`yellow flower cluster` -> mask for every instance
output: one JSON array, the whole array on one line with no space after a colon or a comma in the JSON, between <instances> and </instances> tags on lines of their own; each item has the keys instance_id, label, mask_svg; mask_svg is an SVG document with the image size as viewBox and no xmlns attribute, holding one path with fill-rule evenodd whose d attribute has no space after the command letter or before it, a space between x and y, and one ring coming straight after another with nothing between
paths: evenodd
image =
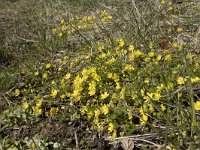
<instances>
[{"instance_id":1,"label":"yellow flower cluster","mask_svg":"<svg viewBox=\"0 0 200 150\"><path fill-rule=\"evenodd\" d=\"M34 115L38 116L38 115L42 114L42 109L41 108L42 104L42 100L36 97L35 96L36 104L36 105L32 107L33 113Z\"/></svg>"},{"instance_id":2,"label":"yellow flower cluster","mask_svg":"<svg viewBox=\"0 0 200 150\"><path fill-rule=\"evenodd\" d=\"M132 52L129 56L129 61L132 61L136 58L140 57L140 56L144 54L139 50L136 50Z\"/></svg>"},{"instance_id":3,"label":"yellow flower cluster","mask_svg":"<svg viewBox=\"0 0 200 150\"><path fill-rule=\"evenodd\" d=\"M91 96L95 95L96 91L96 82L95 81L91 81L89 84L89 89L88 87L89 92L88 92L90 96Z\"/></svg>"},{"instance_id":4,"label":"yellow flower cluster","mask_svg":"<svg viewBox=\"0 0 200 150\"><path fill-rule=\"evenodd\" d=\"M77 16L73 17L68 21L66 21L63 17L60 21L60 23L59 27L54 28L53 27L51 32L59 37L63 37L66 33L68 35L72 35L77 32L76 31L80 30L84 31L85 30L92 30L96 28L101 24L103 23L104 24L109 23L113 18L111 14L106 10L101 10L103 11L97 11L97 15L91 15L80 17L82 16Z\"/></svg>"},{"instance_id":5,"label":"yellow flower cluster","mask_svg":"<svg viewBox=\"0 0 200 150\"><path fill-rule=\"evenodd\" d=\"M80 75L77 75L74 80L73 84L74 88L73 92L71 96L75 98L76 101L79 101L81 98L81 91L83 90L82 85L84 81L83 78L80 77Z\"/></svg>"},{"instance_id":6,"label":"yellow flower cluster","mask_svg":"<svg viewBox=\"0 0 200 150\"><path fill-rule=\"evenodd\" d=\"M156 51L153 47L148 51L136 49L136 45L130 44L123 38L118 38L113 41L99 42L91 48L84 47L84 53L79 56L73 57L69 62L70 56L65 56L62 58L56 59L55 63L47 63L42 67L38 68L32 73L34 84L37 84L37 88L19 87L12 94L19 98L24 95L28 97L38 96L35 101L29 103L28 99L23 99L22 108L24 113L31 112L37 116L43 113L53 118L59 116L59 112L64 110L72 116L79 117L84 117L93 123L91 128L100 132L101 131L107 130L109 135L114 138L120 135L118 130L120 126L122 133L128 131L125 129L134 127L139 130L143 127L145 128L148 123L151 124L156 123L156 119L163 116L171 105L166 96L190 82L195 86L200 82L200 78L198 74L200 62L197 62L195 54L188 54L183 60L187 61L191 68L191 79L186 75L181 75L181 68L184 64L176 55L180 53L182 57L182 52L178 51L179 45L174 45L173 50L169 51ZM60 101L63 103L69 102L71 108L77 108L72 111L65 110L66 105L63 107L54 105L47 110L43 108L44 101L51 104L55 103L60 105ZM97 19L89 16L81 19L81 23L91 22ZM66 21L61 19L62 28L62 32L67 32L68 27ZM200 103L198 99L194 104L195 110L200 111ZM102 21L110 20L112 17L105 18L106 12ZM76 17L72 22L77 22ZM177 93L179 99L181 94ZM57 33L58 29L53 32ZM89 51L95 49L94 52ZM88 50L86 55L85 50ZM54 70L58 71L55 74Z\"/></svg>"}]
</instances>

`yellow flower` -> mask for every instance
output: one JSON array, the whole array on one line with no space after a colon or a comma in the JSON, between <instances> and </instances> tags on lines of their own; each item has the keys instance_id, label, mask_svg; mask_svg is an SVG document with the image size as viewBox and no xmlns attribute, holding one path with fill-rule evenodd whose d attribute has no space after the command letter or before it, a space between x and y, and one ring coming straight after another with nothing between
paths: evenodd
<instances>
[{"instance_id":1,"label":"yellow flower","mask_svg":"<svg viewBox=\"0 0 200 150\"><path fill-rule=\"evenodd\" d=\"M89 21L90 21L94 18L92 16L88 16L87 19Z\"/></svg>"},{"instance_id":2,"label":"yellow flower","mask_svg":"<svg viewBox=\"0 0 200 150\"><path fill-rule=\"evenodd\" d=\"M99 109L95 109L95 112L94 110L95 117L98 117L100 114L100 110Z\"/></svg>"},{"instance_id":3,"label":"yellow flower","mask_svg":"<svg viewBox=\"0 0 200 150\"><path fill-rule=\"evenodd\" d=\"M112 79L116 82L119 81L119 76L116 74L115 73Z\"/></svg>"},{"instance_id":4,"label":"yellow flower","mask_svg":"<svg viewBox=\"0 0 200 150\"><path fill-rule=\"evenodd\" d=\"M117 90L121 88L120 83L118 82L116 82L116 88Z\"/></svg>"},{"instance_id":5,"label":"yellow flower","mask_svg":"<svg viewBox=\"0 0 200 150\"><path fill-rule=\"evenodd\" d=\"M149 59L151 58L147 57L143 59L145 60L144 61L147 63L151 60Z\"/></svg>"},{"instance_id":6,"label":"yellow flower","mask_svg":"<svg viewBox=\"0 0 200 150\"><path fill-rule=\"evenodd\" d=\"M88 113L88 109L87 106L82 106L80 110L82 115L84 115L87 111Z\"/></svg>"},{"instance_id":7,"label":"yellow flower","mask_svg":"<svg viewBox=\"0 0 200 150\"><path fill-rule=\"evenodd\" d=\"M66 25L62 25L61 28L62 31L66 31L67 27Z\"/></svg>"},{"instance_id":8,"label":"yellow flower","mask_svg":"<svg viewBox=\"0 0 200 150\"><path fill-rule=\"evenodd\" d=\"M94 112L90 111L86 113L88 114L87 115L88 119L91 119L92 115L93 117L93 113Z\"/></svg>"},{"instance_id":9,"label":"yellow flower","mask_svg":"<svg viewBox=\"0 0 200 150\"><path fill-rule=\"evenodd\" d=\"M168 10L168 11L172 11L173 9L173 7L169 7Z\"/></svg>"},{"instance_id":10,"label":"yellow flower","mask_svg":"<svg viewBox=\"0 0 200 150\"><path fill-rule=\"evenodd\" d=\"M137 97L137 94L136 93L132 93L131 97L134 102Z\"/></svg>"},{"instance_id":11,"label":"yellow flower","mask_svg":"<svg viewBox=\"0 0 200 150\"><path fill-rule=\"evenodd\" d=\"M110 15L106 17L108 18L107 19L111 20L112 18L112 16Z\"/></svg>"},{"instance_id":12,"label":"yellow flower","mask_svg":"<svg viewBox=\"0 0 200 150\"><path fill-rule=\"evenodd\" d=\"M149 84L149 82L150 82L148 78L147 77L144 81L144 83Z\"/></svg>"},{"instance_id":13,"label":"yellow flower","mask_svg":"<svg viewBox=\"0 0 200 150\"><path fill-rule=\"evenodd\" d=\"M154 93L151 93L147 92L147 94L148 98L153 99L153 97Z\"/></svg>"},{"instance_id":14,"label":"yellow flower","mask_svg":"<svg viewBox=\"0 0 200 150\"><path fill-rule=\"evenodd\" d=\"M84 79L79 76L81 75L77 75L74 80L74 84L73 82L74 88L74 93L73 94L75 97L80 94L81 91L83 90L82 85L84 80L82 80Z\"/></svg>"},{"instance_id":15,"label":"yellow flower","mask_svg":"<svg viewBox=\"0 0 200 150\"><path fill-rule=\"evenodd\" d=\"M143 97L145 93L144 89L141 89L140 92Z\"/></svg>"},{"instance_id":16,"label":"yellow flower","mask_svg":"<svg viewBox=\"0 0 200 150\"><path fill-rule=\"evenodd\" d=\"M145 125L148 120L148 116L144 114L142 114L142 118L140 118L140 123L141 125Z\"/></svg>"},{"instance_id":17,"label":"yellow flower","mask_svg":"<svg viewBox=\"0 0 200 150\"><path fill-rule=\"evenodd\" d=\"M63 59L65 62L67 60L68 56L64 56Z\"/></svg>"},{"instance_id":18,"label":"yellow flower","mask_svg":"<svg viewBox=\"0 0 200 150\"><path fill-rule=\"evenodd\" d=\"M120 39L119 42L119 46L122 47L123 47L125 43L123 39Z\"/></svg>"},{"instance_id":19,"label":"yellow flower","mask_svg":"<svg viewBox=\"0 0 200 150\"><path fill-rule=\"evenodd\" d=\"M177 42L173 42L172 45L173 48L179 48L179 46Z\"/></svg>"},{"instance_id":20,"label":"yellow flower","mask_svg":"<svg viewBox=\"0 0 200 150\"><path fill-rule=\"evenodd\" d=\"M56 82L54 80L50 82L52 83L50 84L55 85Z\"/></svg>"},{"instance_id":21,"label":"yellow flower","mask_svg":"<svg viewBox=\"0 0 200 150\"><path fill-rule=\"evenodd\" d=\"M105 92L101 94L101 99L105 99L110 95L106 92Z\"/></svg>"},{"instance_id":22,"label":"yellow flower","mask_svg":"<svg viewBox=\"0 0 200 150\"><path fill-rule=\"evenodd\" d=\"M92 73L91 76L91 78L92 76L94 80L99 81L101 80L101 76L99 75L95 72L96 73Z\"/></svg>"},{"instance_id":23,"label":"yellow flower","mask_svg":"<svg viewBox=\"0 0 200 150\"><path fill-rule=\"evenodd\" d=\"M83 27L80 25L78 25L78 29L81 29Z\"/></svg>"},{"instance_id":24,"label":"yellow flower","mask_svg":"<svg viewBox=\"0 0 200 150\"><path fill-rule=\"evenodd\" d=\"M107 105L103 105L101 108L101 110L104 115L107 115L109 113L109 109Z\"/></svg>"},{"instance_id":25,"label":"yellow flower","mask_svg":"<svg viewBox=\"0 0 200 150\"><path fill-rule=\"evenodd\" d=\"M101 123L97 123L97 125L96 125L98 129L97 128L98 132L99 132L103 131L104 127L103 129L102 121Z\"/></svg>"},{"instance_id":26,"label":"yellow flower","mask_svg":"<svg viewBox=\"0 0 200 150\"><path fill-rule=\"evenodd\" d=\"M165 0L161 0L160 4L163 5L165 4Z\"/></svg>"},{"instance_id":27,"label":"yellow flower","mask_svg":"<svg viewBox=\"0 0 200 150\"><path fill-rule=\"evenodd\" d=\"M36 104L37 107L41 107L42 103L42 99L41 101L40 99L36 101L38 101Z\"/></svg>"},{"instance_id":28,"label":"yellow flower","mask_svg":"<svg viewBox=\"0 0 200 150\"><path fill-rule=\"evenodd\" d=\"M106 61L106 64L110 65L116 61L116 59L114 58L109 59L111 60Z\"/></svg>"},{"instance_id":29,"label":"yellow flower","mask_svg":"<svg viewBox=\"0 0 200 150\"><path fill-rule=\"evenodd\" d=\"M182 32L183 30L183 28L179 27L177 28L177 32Z\"/></svg>"},{"instance_id":30,"label":"yellow flower","mask_svg":"<svg viewBox=\"0 0 200 150\"><path fill-rule=\"evenodd\" d=\"M131 64L126 64L125 66L125 70L129 71L133 71L134 70L134 66L133 68Z\"/></svg>"},{"instance_id":31,"label":"yellow flower","mask_svg":"<svg viewBox=\"0 0 200 150\"><path fill-rule=\"evenodd\" d=\"M62 69L60 66L58 69L59 72L63 70Z\"/></svg>"},{"instance_id":32,"label":"yellow flower","mask_svg":"<svg viewBox=\"0 0 200 150\"><path fill-rule=\"evenodd\" d=\"M113 139L117 137L117 133L115 129L112 134L112 137Z\"/></svg>"},{"instance_id":33,"label":"yellow flower","mask_svg":"<svg viewBox=\"0 0 200 150\"><path fill-rule=\"evenodd\" d=\"M143 54L140 50L136 50L136 52L135 50L133 54L136 56L134 57L138 57L142 55Z\"/></svg>"},{"instance_id":34,"label":"yellow flower","mask_svg":"<svg viewBox=\"0 0 200 150\"><path fill-rule=\"evenodd\" d=\"M31 146L30 144L31 149L35 149L36 147L35 143L33 142L31 142Z\"/></svg>"},{"instance_id":35,"label":"yellow flower","mask_svg":"<svg viewBox=\"0 0 200 150\"><path fill-rule=\"evenodd\" d=\"M157 91L161 91L164 87L164 86L165 85L161 84L157 86Z\"/></svg>"},{"instance_id":36,"label":"yellow flower","mask_svg":"<svg viewBox=\"0 0 200 150\"><path fill-rule=\"evenodd\" d=\"M123 100L125 99L125 87L123 87L120 93L120 99Z\"/></svg>"},{"instance_id":37,"label":"yellow flower","mask_svg":"<svg viewBox=\"0 0 200 150\"><path fill-rule=\"evenodd\" d=\"M126 110L128 111L128 118L130 121L133 117L132 111L130 109Z\"/></svg>"},{"instance_id":38,"label":"yellow flower","mask_svg":"<svg viewBox=\"0 0 200 150\"><path fill-rule=\"evenodd\" d=\"M65 20L63 19L61 19L61 24L64 24L65 22Z\"/></svg>"},{"instance_id":39,"label":"yellow flower","mask_svg":"<svg viewBox=\"0 0 200 150\"><path fill-rule=\"evenodd\" d=\"M200 78L198 77L193 77L195 78L191 78L191 82L194 83L196 83L200 81Z\"/></svg>"},{"instance_id":40,"label":"yellow flower","mask_svg":"<svg viewBox=\"0 0 200 150\"><path fill-rule=\"evenodd\" d=\"M37 106L33 106L32 108L33 112L33 114L38 115L40 115L42 113L42 109Z\"/></svg>"},{"instance_id":41,"label":"yellow flower","mask_svg":"<svg viewBox=\"0 0 200 150\"><path fill-rule=\"evenodd\" d=\"M126 53L127 55L127 50L122 49L121 52L121 53L125 55Z\"/></svg>"},{"instance_id":42,"label":"yellow flower","mask_svg":"<svg viewBox=\"0 0 200 150\"><path fill-rule=\"evenodd\" d=\"M59 97L62 99L64 99L66 96L67 95L63 94Z\"/></svg>"},{"instance_id":43,"label":"yellow flower","mask_svg":"<svg viewBox=\"0 0 200 150\"><path fill-rule=\"evenodd\" d=\"M148 104L147 106L149 111L152 112L154 112L154 106L152 104Z\"/></svg>"},{"instance_id":44,"label":"yellow flower","mask_svg":"<svg viewBox=\"0 0 200 150\"><path fill-rule=\"evenodd\" d=\"M172 1L171 0L168 2L168 6L171 6L172 5Z\"/></svg>"},{"instance_id":45,"label":"yellow flower","mask_svg":"<svg viewBox=\"0 0 200 150\"><path fill-rule=\"evenodd\" d=\"M90 97L91 96L95 95L96 91L96 82L95 81L91 81L89 84L89 89L88 87L89 93Z\"/></svg>"},{"instance_id":46,"label":"yellow flower","mask_svg":"<svg viewBox=\"0 0 200 150\"><path fill-rule=\"evenodd\" d=\"M133 53L129 55L129 61L133 61L135 58L135 57L134 53Z\"/></svg>"},{"instance_id":47,"label":"yellow flower","mask_svg":"<svg viewBox=\"0 0 200 150\"><path fill-rule=\"evenodd\" d=\"M70 72L69 74L68 72L65 76L65 79L68 80L71 76Z\"/></svg>"},{"instance_id":48,"label":"yellow flower","mask_svg":"<svg viewBox=\"0 0 200 150\"><path fill-rule=\"evenodd\" d=\"M62 31L61 33L60 31L59 36L62 37L63 35Z\"/></svg>"},{"instance_id":49,"label":"yellow flower","mask_svg":"<svg viewBox=\"0 0 200 150\"><path fill-rule=\"evenodd\" d=\"M99 123L99 118L97 117L95 117L93 121L93 124L96 125Z\"/></svg>"},{"instance_id":50,"label":"yellow flower","mask_svg":"<svg viewBox=\"0 0 200 150\"><path fill-rule=\"evenodd\" d=\"M98 57L102 59L106 57L106 53L103 53L98 56Z\"/></svg>"},{"instance_id":51,"label":"yellow flower","mask_svg":"<svg viewBox=\"0 0 200 150\"><path fill-rule=\"evenodd\" d=\"M194 55L190 54L187 54L186 57L187 60L192 60Z\"/></svg>"},{"instance_id":52,"label":"yellow flower","mask_svg":"<svg viewBox=\"0 0 200 150\"><path fill-rule=\"evenodd\" d=\"M51 96L54 97L56 97L58 93L58 90L53 89L51 92Z\"/></svg>"},{"instance_id":53,"label":"yellow flower","mask_svg":"<svg viewBox=\"0 0 200 150\"><path fill-rule=\"evenodd\" d=\"M87 80L89 76L90 72L89 73L88 69L84 68L82 71L82 78L83 80Z\"/></svg>"},{"instance_id":54,"label":"yellow flower","mask_svg":"<svg viewBox=\"0 0 200 150\"><path fill-rule=\"evenodd\" d=\"M102 43L98 42L98 47L97 47L99 51L102 51L104 49L104 45ZM104 54L105 54L105 53L104 52Z\"/></svg>"},{"instance_id":55,"label":"yellow flower","mask_svg":"<svg viewBox=\"0 0 200 150\"><path fill-rule=\"evenodd\" d=\"M46 79L48 75L46 74L48 73L44 73L42 76L42 78Z\"/></svg>"},{"instance_id":56,"label":"yellow flower","mask_svg":"<svg viewBox=\"0 0 200 150\"><path fill-rule=\"evenodd\" d=\"M147 108L145 107L140 107L139 111L141 115L144 114L144 108Z\"/></svg>"},{"instance_id":57,"label":"yellow flower","mask_svg":"<svg viewBox=\"0 0 200 150\"><path fill-rule=\"evenodd\" d=\"M113 92L112 99L116 99L117 98L117 94L115 93L114 94ZM110 102L112 102L111 100Z\"/></svg>"},{"instance_id":58,"label":"yellow flower","mask_svg":"<svg viewBox=\"0 0 200 150\"><path fill-rule=\"evenodd\" d=\"M90 67L88 70L89 73L96 73L96 67Z\"/></svg>"},{"instance_id":59,"label":"yellow flower","mask_svg":"<svg viewBox=\"0 0 200 150\"><path fill-rule=\"evenodd\" d=\"M130 44L132 45L129 45L128 50L130 51L134 50L135 46L134 48L134 45Z\"/></svg>"},{"instance_id":60,"label":"yellow flower","mask_svg":"<svg viewBox=\"0 0 200 150\"><path fill-rule=\"evenodd\" d=\"M170 90L172 89L174 85L172 84L174 83L167 83L167 89Z\"/></svg>"},{"instance_id":61,"label":"yellow flower","mask_svg":"<svg viewBox=\"0 0 200 150\"><path fill-rule=\"evenodd\" d=\"M71 96L71 93L70 92L66 92L66 96L69 97Z\"/></svg>"},{"instance_id":62,"label":"yellow flower","mask_svg":"<svg viewBox=\"0 0 200 150\"><path fill-rule=\"evenodd\" d=\"M55 28L54 29L53 27L52 32L54 35L57 31L57 29Z\"/></svg>"},{"instance_id":63,"label":"yellow flower","mask_svg":"<svg viewBox=\"0 0 200 150\"><path fill-rule=\"evenodd\" d=\"M153 57L154 55L154 51L153 53L152 51L148 53L149 58L150 57Z\"/></svg>"},{"instance_id":64,"label":"yellow flower","mask_svg":"<svg viewBox=\"0 0 200 150\"><path fill-rule=\"evenodd\" d=\"M151 41L148 46L149 46L150 49L153 49L153 43Z\"/></svg>"},{"instance_id":65,"label":"yellow flower","mask_svg":"<svg viewBox=\"0 0 200 150\"><path fill-rule=\"evenodd\" d=\"M195 105L194 103L195 110L198 110L199 112L200 108L200 100L198 101L196 101Z\"/></svg>"},{"instance_id":66,"label":"yellow flower","mask_svg":"<svg viewBox=\"0 0 200 150\"><path fill-rule=\"evenodd\" d=\"M61 82L61 87L64 87L66 84L63 82L66 80L62 79L61 78L60 84Z\"/></svg>"},{"instance_id":67,"label":"yellow flower","mask_svg":"<svg viewBox=\"0 0 200 150\"><path fill-rule=\"evenodd\" d=\"M46 65L46 69L49 69L51 66L51 64L49 63L47 64Z\"/></svg>"},{"instance_id":68,"label":"yellow flower","mask_svg":"<svg viewBox=\"0 0 200 150\"><path fill-rule=\"evenodd\" d=\"M50 110L50 114L51 116L55 116L57 114L58 110L58 108L52 107Z\"/></svg>"},{"instance_id":69,"label":"yellow flower","mask_svg":"<svg viewBox=\"0 0 200 150\"><path fill-rule=\"evenodd\" d=\"M39 72L37 71L33 73L35 74L33 75L38 76L39 74Z\"/></svg>"},{"instance_id":70,"label":"yellow flower","mask_svg":"<svg viewBox=\"0 0 200 150\"><path fill-rule=\"evenodd\" d=\"M182 77L178 77L177 79L177 83L180 85L181 85L185 84L186 80L186 79Z\"/></svg>"},{"instance_id":71,"label":"yellow flower","mask_svg":"<svg viewBox=\"0 0 200 150\"><path fill-rule=\"evenodd\" d=\"M110 132L114 131L114 124L113 123L109 123L108 128L109 133L112 133Z\"/></svg>"},{"instance_id":72,"label":"yellow flower","mask_svg":"<svg viewBox=\"0 0 200 150\"><path fill-rule=\"evenodd\" d=\"M169 54L165 56L165 60L167 61L171 61L172 60L172 56Z\"/></svg>"},{"instance_id":73,"label":"yellow flower","mask_svg":"<svg viewBox=\"0 0 200 150\"><path fill-rule=\"evenodd\" d=\"M29 106L30 105L26 102L25 101L22 105L22 107L25 111Z\"/></svg>"},{"instance_id":74,"label":"yellow flower","mask_svg":"<svg viewBox=\"0 0 200 150\"><path fill-rule=\"evenodd\" d=\"M20 95L20 91L21 90L17 89L15 91L15 96L19 96Z\"/></svg>"},{"instance_id":75,"label":"yellow flower","mask_svg":"<svg viewBox=\"0 0 200 150\"><path fill-rule=\"evenodd\" d=\"M80 91L77 89L75 89L72 94L72 96L78 100L79 101L81 97L80 96Z\"/></svg>"},{"instance_id":76,"label":"yellow flower","mask_svg":"<svg viewBox=\"0 0 200 150\"><path fill-rule=\"evenodd\" d=\"M162 56L159 54L156 59L158 61L160 61Z\"/></svg>"},{"instance_id":77,"label":"yellow flower","mask_svg":"<svg viewBox=\"0 0 200 150\"><path fill-rule=\"evenodd\" d=\"M157 92L155 93L154 94L154 99L158 101L160 100L161 96L161 94Z\"/></svg>"},{"instance_id":78,"label":"yellow flower","mask_svg":"<svg viewBox=\"0 0 200 150\"><path fill-rule=\"evenodd\" d=\"M167 32L170 33L172 32L172 28L171 27L167 29Z\"/></svg>"},{"instance_id":79,"label":"yellow flower","mask_svg":"<svg viewBox=\"0 0 200 150\"><path fill-rule=\"evenodd\" d=\"M166 109L166 108L162 103L160 106L162 111L165 111Z\"/></svg>"},{"instance_id":80,"label":"yellow flower","mask_svg":"<svg viewBox=\"0 0 200 150\"><path fill-rule=\"evenodd\" d=\"M112 78L113 76L113 74L112 73L108 73L107 76L107 78Z\"/></svg>"}]
</instances>

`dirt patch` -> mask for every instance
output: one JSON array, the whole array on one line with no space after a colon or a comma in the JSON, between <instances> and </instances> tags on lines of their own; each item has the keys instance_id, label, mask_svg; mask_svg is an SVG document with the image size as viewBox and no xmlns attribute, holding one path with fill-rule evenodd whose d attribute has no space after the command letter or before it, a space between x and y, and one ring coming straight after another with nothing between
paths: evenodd
<instances>
[{"instance_id":1,"label":"dirt patch","mask_svg":"<svg viewBox=\"0 0 200 150\"><path fill-rule=\"evenodd\" d=\"M31 125L24 125L13 127L12 129L4 130L3 134L2 132L1 134L9 137L14 140L21 140L25 138L26 137L32 137L35 135L40 135L44 138L48 138L49 141L57 142L61 144L61 148L64 149L68 148L72 148L91 149L110 149L111 147L108 142L102 136L97 133L91 132L87 130L87 127L90 123L78 120L73 122L61 122L58 120L52 120L48 118L49 119L46 118L41 121L41 120Z\"/></svg>"}]
</instances>

